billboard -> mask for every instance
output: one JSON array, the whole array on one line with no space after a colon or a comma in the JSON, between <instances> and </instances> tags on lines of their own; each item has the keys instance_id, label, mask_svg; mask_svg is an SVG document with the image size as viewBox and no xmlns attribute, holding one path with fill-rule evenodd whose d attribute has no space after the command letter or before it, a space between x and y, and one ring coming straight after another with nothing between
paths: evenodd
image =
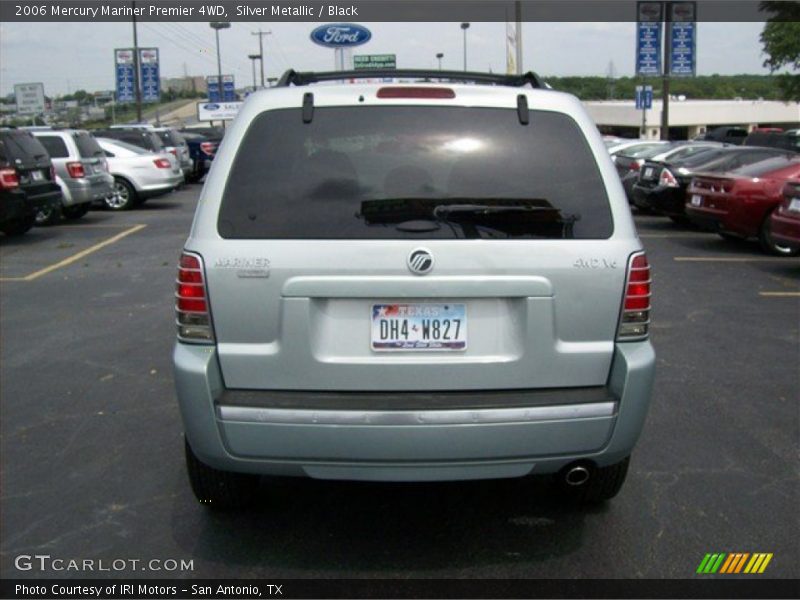
<instances>
[{"instance_id":1,"label":"billboard","mask_svg":"<svg viewBox=\"0 0 800 600\"><path fill-rule=\"evenodd\" d=\"M27 83L23 84L14 84L14 90L17 109L17 113L21 115L35 115L44 113L45 109L45 100L43 87L43 83Z\"/></svg>"},{"instance_id":2,"label":"billboard","mask_svg":"<svg viewBox=\"0 0 800 600\"><path fill-rule=\"evenodd\" d=\"M158 48L139 48L139 58L140 81L143 102L160 102L160 79L159 52Z\"/></svg>"},{"instance_id":3,"label":"billboard","mask_svg":"<svg viewBox=\"0 0 800 600\"><path fill-rule=\"evenodd\" d=\"M135 94L134 54L132 49L115 49L115 71L116 93L116 101L122 103L135 102Z\"/></svg>"},{"instance_id":4,"label":"billboard","mask_svg":"<svg viewBox=\"0 0 800 600\"><path fill-rule=\"evenodd\" d=\"M197 103L197 117L199 121L231 120L235 118L244 102L220 102L206 101Z\"/></svg>"}]
</instances>

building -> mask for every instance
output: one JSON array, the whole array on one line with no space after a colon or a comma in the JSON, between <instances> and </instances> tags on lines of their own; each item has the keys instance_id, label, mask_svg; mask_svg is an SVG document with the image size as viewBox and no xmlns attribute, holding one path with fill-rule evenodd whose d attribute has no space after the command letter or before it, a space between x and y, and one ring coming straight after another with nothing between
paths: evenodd
<instances>
[{"instance_id":1,"label":"building","mask_svg":"<svg viewBox=\"0 0 800 600\"><path fill-rule=\"evenodd\" d=\"M189 76L177 78L161 78L161 88L162 92L172 91L176 93L187 92L207 94L207 85L205 77L201 76Z\"/></svg>"},{"instance_id":2,"label":"building","mask_svg":"<svg viewBox=\"0 0 800 600\"><path fill-rule=\"evenodd\" d=\"M751 130L760 126L774 126L786 129L800 127L800 103L788 103L777 101L755 100L687 100L671 99L669 105L670 139L690 139L714 127L724 125L739 125ZM634 101L588 101L583 104L602 132L629 137L643 137L649 139L660 139L662 102L654 99L652 109L645 110L645 134L641 135L642 123L642 111L635 108Z\"/></svg>"}]
</instances>

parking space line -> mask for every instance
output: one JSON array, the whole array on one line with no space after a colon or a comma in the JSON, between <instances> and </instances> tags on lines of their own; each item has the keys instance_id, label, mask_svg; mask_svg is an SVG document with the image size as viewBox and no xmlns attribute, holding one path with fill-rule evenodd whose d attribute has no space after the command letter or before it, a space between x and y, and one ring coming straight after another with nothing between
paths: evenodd
<instances>
[{"instance_id":1,"label":"parking space line","mask_svg":"<svg viewBox=\"0 0 800 600\"><path fill-rule=\"evenodd\" d=\"M67 224L59 224L56 229L103 229L107 228L112 229L118 229L122 228L127 227L127 224L106 224L99 223L95 224L75 224L71 225Z\"/></svg>"},{"instance_id":2,"label":"parking space line","mask_svg":"<svg viewBox=\"0 0 800 600\"><path fill-rule=\"evenodd\" d=\"M674 261L685 262L781 262L788 265L786 258L778 257L771 258L769 257L674 257Z\"/></svg>"},{"instance_id":3,"label":"parking space line","mask_svg":"<svg viewBox=\"0 0 800 600\"><path fill-rule=\"evenodd\" d=\"M759 296L766 297L796 297L800 298L800 291L789 292L787 291L767 291L765 292L759 292Z\"/></svg>"},{"instance_id":4,"label":"parking space line","mask_svg":"<svg viewBox=\"0 0 800 600\"><path fill-rule=\"evenodd\" d=\"M137 224L122 232L62 260L23 277L0 277L0 281L32 281L46 274L75 262L99 250L120 240L129 235L141 230L147 226L146 224Z\"/></svg>"},{"instance_id":5,"label":"parking space line","mask_svg":"<svg viewBox=\"0 0 800 600\"><path fill-rule=\"evenodd\" d=\"M667 233L663 234L639 234L639 238L653 238L657 239L672 238L706 238L709 236L707 234L695 233Z\"/></svg>"}]
</instances>

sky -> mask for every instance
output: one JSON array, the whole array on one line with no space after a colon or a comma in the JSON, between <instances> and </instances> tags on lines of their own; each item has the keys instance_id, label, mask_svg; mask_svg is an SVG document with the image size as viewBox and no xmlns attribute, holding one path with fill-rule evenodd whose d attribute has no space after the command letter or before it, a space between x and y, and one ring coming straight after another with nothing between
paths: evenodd
<instances>
[{"instance_id":1,"label":"sky","mask_svg":"<svg viewBox=\"0 0 800 600\"><path fill-rule=\"evenodd\" d=\"M56 96L84 89L91 91L114 89L113 48L132 46L132 26L128 23L92 23L0 23L0 95L11 93L15 83L43 82L46 95ZM636 23L523 23L523 68L547 76L584 75L607 75L612 61L616 76L634 75ZM251 62L246 55L258 53L258 37L251 34L260 28L273 34L264 37L265 73L274 78L290 67L299 70L334 70L333 51L313 44L308 36L317 23L277 23L233 22L231 28L219 32L223 72L235 74L237 88L252 84ZM353 51L357 54L396 53L398 68L437 68L436 52L444 52L443 69L463 69L463 35L458 23L363 23L373 34L371 41ZM215 32L205 23L190 22L138 23L139 46L160 48L161 77L216 74ZM766 74L759 36L764 23L703 23L698 24L697 74ZM468 65L469 70L505 72L505 23L472 23L467 33Z\"/></svg>"}]
</instances>

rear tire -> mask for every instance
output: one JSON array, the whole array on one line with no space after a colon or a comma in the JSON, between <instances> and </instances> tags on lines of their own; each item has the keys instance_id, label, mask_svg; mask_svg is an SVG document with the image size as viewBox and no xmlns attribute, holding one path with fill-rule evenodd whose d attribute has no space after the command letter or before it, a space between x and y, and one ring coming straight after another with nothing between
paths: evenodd
<instances>
[{"instance_id":1,"label":"rear tire","mask_svg":"<svg viewBox=\"0 0 800 600\"><path fill-rule=\"evenodd\" d=\"M35 224L35 216L31 216L29 217L12 221L5 224L0 228L7 236L12 237L21 236L30 230Z\"/></svg>"},{"instance_id":2,"label":"rear tire","mask_svg":"<svg viewBox=\"0 0 800 600\"><path fill-rule=\"evenodd\" d=\"M65 207L62 208L62 214L66 219L73 220L81 218L87 214L89 210L89 203L85 203L80 205Z\"/></svg>"},{"instance_id":3,"label":"rear tire","mask_svg":"<svg viewBox=\"0 0 800 600\"><path fill-rule=\"evenodd\" d=\"M562 473L559 479L559 483L562 494L570 501L579 504L598 504L609 500L617 495L625 481L631 457L627 457L621 461L612 465L590 469L590 476L587 482L578 486L572 486L566 483Z\"/></svg>"},{"instance_id":4,"label":"rear tire","mask_svg":"<svg viewBox=\"0 0 800 600\"><path fill-rule=\"evenodd\" d=\"M50 226L54 225L60 221L61 215L63 209L59 206L53 206L37 211L35 218L35 224L38 226Z\"/></svg>"},{"instance_id":5,"label":"rear tire","mask_svg":"<svg viewBox=\"0 0 800 600\"><path fill-rule=\"evenodd\" d=\"M108 209L116 211L130 210L135 204L137 200L137 195L135 190L129 182L121 178L115 177L114 186L114 193L108 196L104 200L104 204Z\"/></svg>"},{"instance_id":6,"label":"rear tire","mask_svg":"<svg viewBox=\"0 0 800 600\"><path fill-rule=\"evenodd\" d=\"M218 470L211 467L200 461L192 450L187 440L185 440L185 454L187 471L192 489L197 500L202 504L213 510L222 510L242 508L252 503L257 492L259 479L256 475L237 473Z\"/></svg>"},{"instance_id":7,"label":"rear tire","mask_svg":"<svg viewBox=\"0 0 800 600\"><path fill-rule=\"evenodd\" d=\"M800 254L800 248L794 248L790 246L781 244L773 239L769 225L771 214L775 209L772 210L765 218L759 231L759 241L763 250L768 253L779 256L791 257Z\"/></svg>"}]
</instances>

